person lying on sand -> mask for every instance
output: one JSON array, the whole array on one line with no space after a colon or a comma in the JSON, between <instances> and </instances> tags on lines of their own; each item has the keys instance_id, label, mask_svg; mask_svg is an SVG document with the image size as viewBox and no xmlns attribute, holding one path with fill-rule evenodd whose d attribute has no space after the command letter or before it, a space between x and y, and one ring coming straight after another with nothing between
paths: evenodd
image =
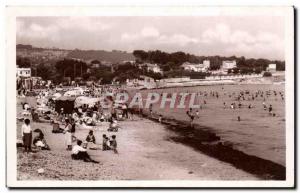
<instances>
[{"instance_id":1,"label":"person lying on sand","mask_svg":"<svg viewBox=\"0 0 300 193\"><path fill-rule=\"evenodd\" d=\"M88 151L81 146L82 145L82 141L81 140L77 140L77 145L73 146L72 150L72 154L71 155L72 159L77 160L83 160L84 162L88 162L99 163L99 162L92 159L90 157L87 152Z\"/></svg>"}]
</instances>

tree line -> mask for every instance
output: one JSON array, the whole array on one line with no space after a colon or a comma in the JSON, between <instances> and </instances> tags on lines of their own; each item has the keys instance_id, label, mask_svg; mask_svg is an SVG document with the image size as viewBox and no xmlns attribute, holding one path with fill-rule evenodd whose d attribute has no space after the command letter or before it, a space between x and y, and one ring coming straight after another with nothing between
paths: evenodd
<instances>
[{"instance_id":1,"label":"tree line","mask_svg":"<svg viewBox=\"0 0 300 193\"><path fill-rule=\"evenodd\" d=\"M222 56L197 56L190 54L182 52L167 53L159 50L151 51L138 50L134 50L132 54L136 57L136 61L141 63L144 62L157 63L165 71L174 70L179 69L181 65L185 62L196 63L201 63L205 60L210 60L210 70L219 70L222 64L222 61L227 60L236 60L238 69L243 69L243 71L252 70L254 69L262 71L267 69L268 65L272 63L277 65L277 71L285 71L285 62L278 60L272 60L260 58L258 59L250 58L246 58L243 56L239 57L235 56L226 57Z\"/></svg>"},{"instance_id":2,"label":"tree line","mask_svg":"<svg viewBox=\"0 0 300 193\"><path fill-rule=\"evenodd\" d=\"M101 80L101 83L106 84L116 81L125 82L127 79L138 78L142 75L148 76L157 79L178 77L187 76L191 78L200 79L210 75L210 73L198 72L191 72L183 70L181 66L184 62L197 63L201 63L205 60L210 60L210 70L218 70L222 64L222 61L227 60L236 60L237 64L237 68L232 69L228 72L235 74L259 73L267 68L270 63L274 63L277 64L277 70L285 70L285 65L284 61L261 59L257 59L233 56L229 57L215 56L197 56L182 52L167 53L159 50L151 51L135 50L133 53L137 61L133 64L129 62L124 64L116 63L111 66L102 65L98 60L91 61L91 64L99 64L98 68L90 68L86 62L74 59L63 59L49 63L45 63L33 64L30 58L26 57L17 57L16 62L19 67L27 67L32 69L32 75L41 77L45 80L53 80L56 84L64 81L65 77L70 77L71 80L76 80L78 78L85 80ZM140 66L138 65L145 62L158 64L163 69L163 74L148 71L145 66Z\"/></svg>"}]
</instances>

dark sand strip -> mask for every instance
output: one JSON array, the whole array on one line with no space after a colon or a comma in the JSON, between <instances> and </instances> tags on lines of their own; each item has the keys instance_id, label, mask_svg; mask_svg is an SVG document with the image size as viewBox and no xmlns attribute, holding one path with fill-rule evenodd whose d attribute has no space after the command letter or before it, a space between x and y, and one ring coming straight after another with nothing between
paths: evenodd
<instances>
[{"instance_id":1,"label":"dark sand strip","mask_svg":"<svg viewBox=\"0 0 300 193\"><path fill-rule=\"evenodd\" d=\"M226 142L222 142L222 139L214 133L212 131L210 128L198 125L194 125L194 129L190 127L188 122L179 121L173 119L163 118L161 123L165 125L167 129L169 129L179 134L178 136L169 138L170 140L184 144L189 146L209 156L213 157L217 159L231 164L237 168L258 176L259 177L266 180L286 180L286 168L281 165L265 159L260 158L255 156L249 155L241 151L234 149L230 143ZM143 113L140 115L153 121L158 122L158 118L157 115L149 116L149 114Z\"/></svg>"}]
</instances>

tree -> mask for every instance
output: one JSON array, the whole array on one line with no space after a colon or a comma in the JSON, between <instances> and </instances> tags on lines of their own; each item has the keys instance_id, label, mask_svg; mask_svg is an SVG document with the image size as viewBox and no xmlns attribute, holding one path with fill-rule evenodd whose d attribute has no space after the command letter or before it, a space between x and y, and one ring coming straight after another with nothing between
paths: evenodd
<instances>
[{"instance_id":1,"label":"tree","mask_svg":"<svg viewBox=\"0 0 300 193\"><path fill-rule=\"evenodd\" d=\"M170 65L168 64L166 64L162 66L162 70L165 71L170 71L171 69Z\"/></svg>"},{"instance_id":2,"label":"tree","mask_svg":"<svg viewBox=\"0 0 300 193\"><path fill-rule=\"evenodd\" d=\"M238 74L239 73L239 69L238 68L234 68L232 69L231 69L233 74Z\"/></svg>"},{"instance_id":3,"label":"tree","mask_svg":"<svg viewBox=\"0 0 300 193\"><path fill-rule=\"evenodd\" d=\"M148 57L148 53L142 50L135 50L134 49L133 54L137 59L142 61L146 61Z\"/></svg>"},{"instance_id":4,"label":"tree","mask_svg":"<svg viewBox=\"0 0 300 193\"><path fill-rule=\"evenodd\" d=\"M272 75L272 73L270 72L264 72L263 77L271 77Z\"/></svg>"},{"instance_id":5,"label":"tree","mask_svg":"<svg viewBox=\"0 0 300 193\"><path fill-rule=\"evenodd\" d=\"M54 75L54 73L50 65L45 64L41 64L37 66L36 69L37 76L41 77L44 80L53 80L56 78L52 75Z\"/></svg>"},{"instance_id":6,"label":"tree","mask_svg":"<svg viewBox=\"0 0 300 193\"><path fill-rule=\"evenodd\" d=\"M246 66L246 60L244 56L242 56L242 57L238 59L237 63L237 67L240 68L241 68Z\"/></svg>"},{"instance_id":7,"label":"tree","mask_svg":"<svg viewBox=\"0 0 300 193\"><path fill-rule=\"evenodd\" d=\"M21 68L30 68L31 66L31 60L27 57L19 57L19 55L16 59L16 64Z\"/></svg>"},{"instance_id":8,"label":"tree","mask_svg":"<svg viewBox=\"0 0 300 193\"><path fill-rule=\"evenodd\" d=\"M58 73L60 77L71 77L73 81L76 77L80 76L81 78L87 71L87 65L85 62L71 59L64 59L59 61L55 63L56 73Z\"/></svg>"}]
</instances>

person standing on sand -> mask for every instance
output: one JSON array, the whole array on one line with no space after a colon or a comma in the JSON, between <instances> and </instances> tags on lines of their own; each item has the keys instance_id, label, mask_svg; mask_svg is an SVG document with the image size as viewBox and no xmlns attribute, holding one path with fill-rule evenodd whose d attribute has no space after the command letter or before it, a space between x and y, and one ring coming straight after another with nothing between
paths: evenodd
<instances>
[{"instance_id":1,"label":"person standing on sand","mask_svg":"<svg viewBox=\"0 0 300 193\"><path fill-rule=\"evenodd\" d=\"M112 140L110 140L110 149L113 150L115 154L118 154L117 148L117 144L116 137L115 135L112 135Z\"/></svg>"},{"instance_id":2,"label":"person standing on sand","mask_svg":"<svg viewBox=\"0 0 300 193\"><path fill-rule=\"evenodd\" d=\"M29 153L31 151L32 135L32 131L30 125L30 121L29 119L25 119L24 123L21 128L21 132L23 141L24 151L25 152Z\"/></svg>"},{"instance_id":3,"label":"person standing on sand","mask_svg":"<svg viewBox=\"0 0 300 193\"><path fill-rule=\"evenodd\" d=\"M162 115L159 115L159 119L158 120L160 124L162 121Z\"/></svg>"},{"instance_id":4,"label":"person standing on sand","mask_svg":"<svg viewBox=\"0 0 300 193\"><path fill-rule=\"evenodd\" d=\"M102 147L102 151L105 151L109 149L107 145L108 141L108 139L106 135L104 133L103 135L102 138L103 136Z\"/></svg>"},{"instance_id":5,"label":"person standing on sand","mask_svg":"<svg viewBox=\"0 0 300 193\"><path fill-rule=\"evenodd\" d=\"M199 114L200 114L198 109L197 111L196 109L196 118L199 119L200 118Z\"/></svg>"},{"instance_id":6,"label":"person standing on sand","mask_svg":"<svg viewBox=\"0 0 300 193\"><path fill-rule=\"evenodd\" d=\"M71 128L70 132L71 130L71 135L74 136L75 136L76 126L75 120L72 118L71 119Z\"/></svg>"},{"instance_id":7,"label":"person standing on sand","mask_svg":"<svg viewBox=\"0 0 300 193\"><path fill-rule=\"evenodd\" d=\"M149 109L150 113L150 117L152 117L153 113L153 104L150 104Z\"/></svg>"},{"instance_id":8,"label":"person standing on sand","mask_svg":"<svg viewBox=\"0 0 300 193\"><path fill-rule=\"evenodd\" d=\"M117 115L116 110L114 106L115 105L113 102L111 109L111 117L115 119L117 119Z\"/></svg>"},{"instance_id":9,"label":"person standing on sand","mask_svg":"<svg viewBox=\"0 0 300 193\"><path fill-rule=\"evenodd\" d=\"M127 104L124 103L122 106L122 109L123 113L122 111L123 117L125 117L127 120L129 118L128 113L128 108Z\"/></svg>"},{"instance_id":10,"label":"person standing on sand","mask_svg":"<svg viewBox=\"0 0 300 193\"><path fill-rule=\"evenodd\" d=\"M72 133L71 135L72 125L70 123L69 119L67 119L65 120L66 124L64 131L65 137L65 145L67 146L66 150L71 150L72 148Z\"/></svg>"},{"instance_id":11,"label":"person standing on sand","mask_svg":"<svg viewBox=\"0 0 300 193\"><path fill-rule=\"evenodd\" d=\"M272 114L273 109L271 104L269 107L269 114Z\"/></svg>"},{"instance_id":12,"label":"person standing on sand","mask_svg":"<svg viewBox=\"0 0 300 193\"><path fill-rule=\"evenodd\" d=\"M190 127L193 128L193 123L195 116L193 114L192 109L191 109L185 113L189 116L190 120Z\"/></svg>"}]
</instances>

